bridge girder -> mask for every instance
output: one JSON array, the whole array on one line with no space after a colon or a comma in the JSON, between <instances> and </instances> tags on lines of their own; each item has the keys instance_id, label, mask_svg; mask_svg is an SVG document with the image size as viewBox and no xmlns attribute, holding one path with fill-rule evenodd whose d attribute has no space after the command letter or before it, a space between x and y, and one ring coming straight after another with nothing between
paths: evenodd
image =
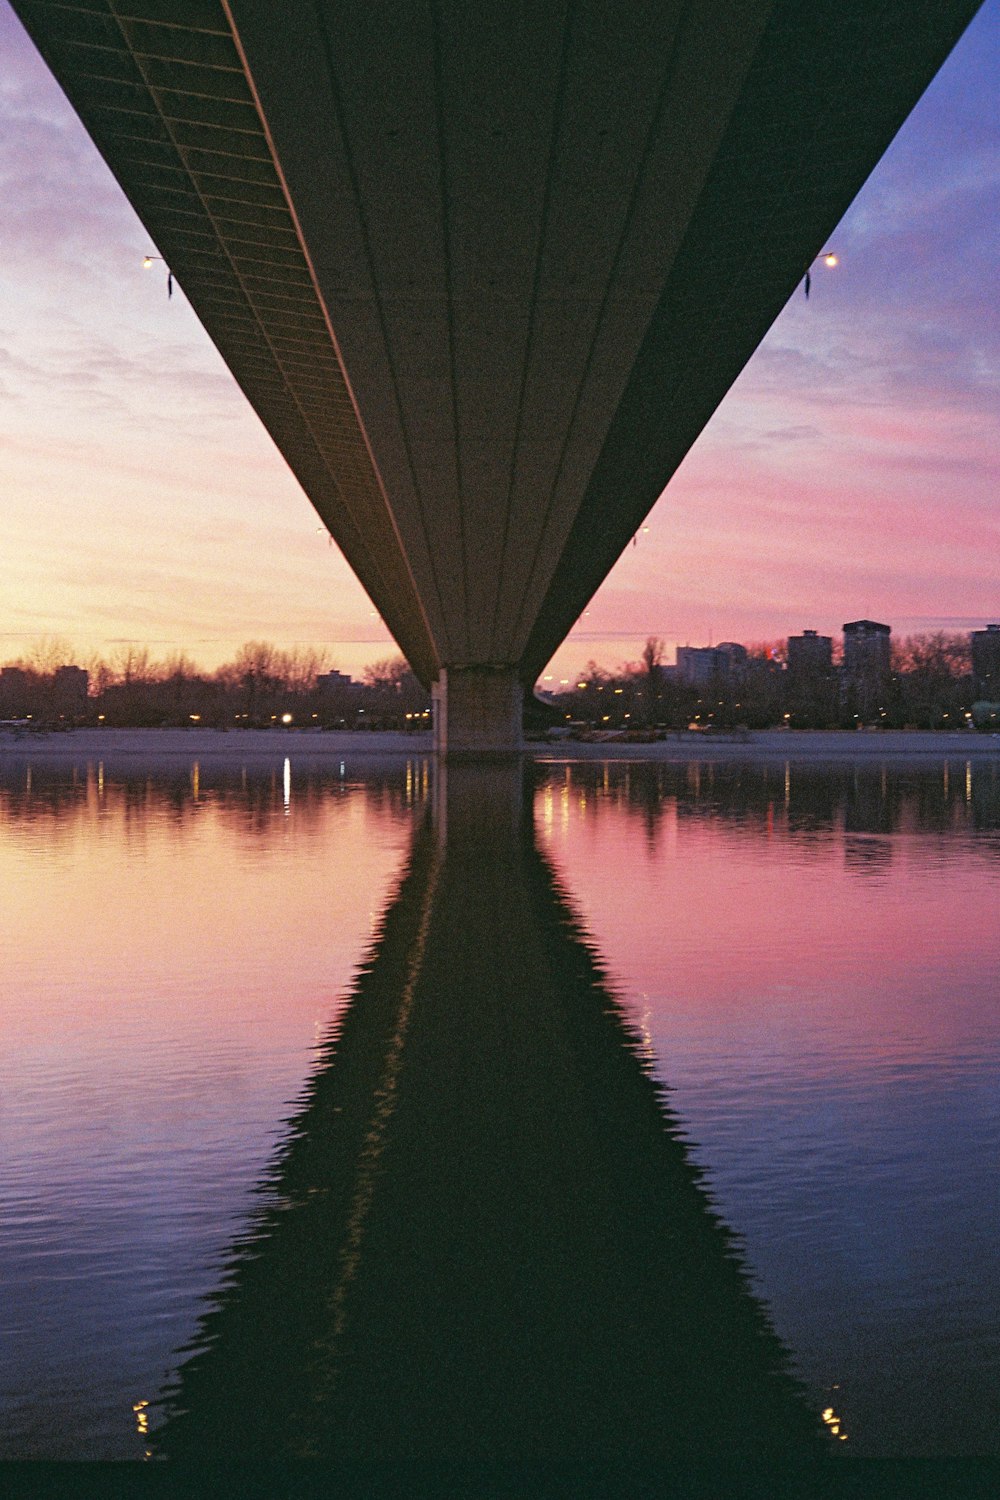
<instances>
[{"instance_id":1,"label":"bridge girder","mask_svg":"<svg viewBox=\"0 0 1000 1500\"><path fill-rule=\"evenodd\" d=\"M13 3L220 352L422 681L471 668L505 669L532 683L628 543L975 10L979 0L647 0L517 4L510 0L389 0L364 5L341 0L276 7L270 0L17 0Z\"/></svg>"}]
</instances>

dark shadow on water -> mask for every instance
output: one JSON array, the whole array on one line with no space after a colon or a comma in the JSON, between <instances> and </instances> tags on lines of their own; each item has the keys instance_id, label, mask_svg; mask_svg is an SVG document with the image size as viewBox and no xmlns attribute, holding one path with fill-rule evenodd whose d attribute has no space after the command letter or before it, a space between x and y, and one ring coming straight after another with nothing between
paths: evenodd
<instances>
[{"instance_id":1,"label":"dark shadow on water","mask_svg":"<svg viewBox=\"0 0 1000 1500\"><path fill-rule=\"evenodd\" d=\"M732 1237L714 1211L662 1091L643 1065L640 1046L523 815L519 770L468 770L438 789L435 812L417 831L409 861L347 1009L321 1050L314 1075L264 1189L265 1206L235 1250L217 1295L162 1407L153 1451L172 1458L518 1461L632 1457L653 1462L687 1454L808 1452L824 1445L763 1307L751 1292Z\"/></svg>"}]
</instances>

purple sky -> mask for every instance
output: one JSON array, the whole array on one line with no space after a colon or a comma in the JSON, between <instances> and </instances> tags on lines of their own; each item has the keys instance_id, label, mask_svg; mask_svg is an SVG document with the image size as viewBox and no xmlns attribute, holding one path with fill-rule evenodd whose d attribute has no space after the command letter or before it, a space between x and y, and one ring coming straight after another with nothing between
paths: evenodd
<instances>
[{"instance_id":1,"label":"purple sky","mask_svg":"<svg viewBox=\"0 0 1000 1500\"><path fill-rule=\"evenodd\" d=\"M845 619L872 615L899 631L976 627L1000 617L1000 487L998 483L998 276L1000 0L988 0L833 236L841 267L815 270L812 298L795 295L571 637L546 671L567 676L592 655L608 665L636 657L650 632L677 643L771 638L810 627L834 634ZM4 519L0 574L0 661L14 658L44 636L66 639L79 659L135 639L162 655L179 646L212 667L249 637L325 645L347 671L394 650L371 607L180 294L168 302L161 272L140 269L148 238L5 2L0 2L0 486Z\"/></svg>"}]
</instances>

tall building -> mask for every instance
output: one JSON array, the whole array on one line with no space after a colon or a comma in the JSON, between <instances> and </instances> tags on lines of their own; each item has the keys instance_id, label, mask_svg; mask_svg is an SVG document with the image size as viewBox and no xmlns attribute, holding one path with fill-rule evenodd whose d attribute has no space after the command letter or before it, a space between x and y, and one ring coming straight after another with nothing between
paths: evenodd
<instances>
[{"instance_id":1,"label":"tall building","mask_svg":"<svg viewBox=\"0 0 1000 1500\"><path fill-rule=\"evenodd\" d=\"M889 625L863 619L843 624L844 648L843 668L846 678L870 680L889 677L891 669L891 629Z\"/></svg>"},{"instance_id":2,"label":"tall building","mask_svg":"<svg viewBox=\"0 0 1000 1500\"><path fill-rule=\"evenodd\" d=\"M57 668L53 674L52 693L52 704L54 712L64 716L75 716L84 714L87 710L89 689L89 674L87 670L74 665L64 665Z\"/></svg>"},{"instance_id":3,"label":"tall building","mask_svg":"<svg viewBox=\"0 0 1000 1500\"><path fill-rule=\"evenodd\" d=\"M972 671L974 680L974 691L978 699L994 702L1000 701L1000 624L994 623L982 630L971 632Z\"/></svg>"},{"instance_id":4,"label":"tall building","mask_svg":"<svg viewBox=\"0 0 1000 1500\"><path fill-rule=\"evenodd\" d=\"M739 676L745 669L748 659L748 651L744 645L734 642L722 642L714 648L715 660L715 671L717 676L729 679Z\"/></svg>"},{"instance_id":5,"label":"tall building","mask_svg":"<svg viewBox=\"0 0 1000 1500\"><path fill-rule=\"evenodd\" d=\"M789 637L787 643L787 665L784 688L788 722L794 727L827 728L837 720L837 687L832 661L832 637L818 635L816 630L805 630L801 635Z\"/></svg>"},{"instance_id":6,"label":"tall building","mask_svg":"<svg viewBox=\"0 0 1000 1500\"><path fill-rule=\"evenodd\" d=\"M849 721L863 723L880 722L884 720L891 677L891 626L864 619L843 624L844 647L841 692L843 710Z\"/></svg>"},{"instance_id":7,"label":"tall building","mask_svg":"<svg viewBox=\"0 0 1000 1500\"><path fill-rule=\"evenodd\" d=\"M801 635L789 637L787 643L787 669L790 679L806 681L815 678L828 678L832 671L832 637L820 636L815 630L805 629Z\"/></svg>"}]
</instances>

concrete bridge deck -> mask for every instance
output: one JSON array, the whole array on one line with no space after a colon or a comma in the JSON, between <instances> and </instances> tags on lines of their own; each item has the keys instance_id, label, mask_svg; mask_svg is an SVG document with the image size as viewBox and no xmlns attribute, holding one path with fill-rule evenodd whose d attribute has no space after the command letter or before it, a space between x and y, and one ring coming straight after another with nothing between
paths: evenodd
<instances>
[{"instance_id":1,"label":"concrete bridge deck","mask_svg":"<svg viewBox=\"0 0 1000 1500\"><path fill-rule=\"evenodd\" d=\"M975 0L568 0L540 5L480 0L472 10L445 0L326 1L275 6L272 0L13 0L20 14L202 322L423 683L435 686L439 747L449 752L517 747L521 699L628 543L978 6Z\"/></svg>"}]
</instances>

